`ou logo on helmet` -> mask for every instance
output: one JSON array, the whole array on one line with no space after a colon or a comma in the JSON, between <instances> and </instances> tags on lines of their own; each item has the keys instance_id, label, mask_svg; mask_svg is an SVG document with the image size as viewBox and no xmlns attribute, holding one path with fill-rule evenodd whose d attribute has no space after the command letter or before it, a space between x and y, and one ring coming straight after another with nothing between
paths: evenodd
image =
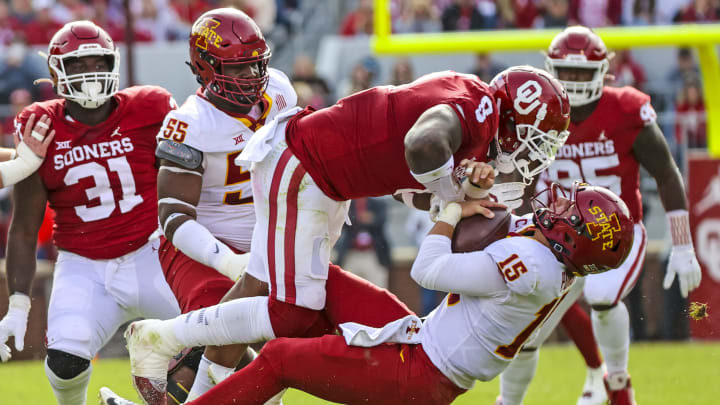
<instances>
[{"instance_id":1,"label":"ou logo on helmet","mask_svg":"<svg viewBox=\"0 0 720 405\"><path fill-rule=\"evenodd\" d=\"M534 80L528 80L517 88L516 95L514 102L514 107L517 112L521 114L526 115L534 111L537 107L541 105L539 99L542 93L542 88L538 82ZM542 104L536 118L540 121L544 119L547 111L547 104L543 102Z\"/></svg>"}]
</instances>

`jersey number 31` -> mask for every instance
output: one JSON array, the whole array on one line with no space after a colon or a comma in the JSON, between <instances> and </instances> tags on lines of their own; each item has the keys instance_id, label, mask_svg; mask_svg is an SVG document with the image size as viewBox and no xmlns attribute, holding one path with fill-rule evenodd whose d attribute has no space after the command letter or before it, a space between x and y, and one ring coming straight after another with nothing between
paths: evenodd
<instances>
[{"instance_id":1,"label":"jersey number 31","mask_svg":"<svg viewBox=\"0 0 720 405\"><path fill-rule=\"evenodd\" d=\"M99 198L100 204L91 206L81 205L74 207L79 218L86 222L96 221L110 217L116 206L114 195L108 171L115 172L119 179L122 189L122 197L117 203L122 214L127 213L143 201L142 196L136 194L136 187L131 168L125 156L107 159L108 170L98 162L91 162L72 167L67 171L64 180L66 185L71 186L78 183L81 179L91 177L93 178L95 185L85 190L86 195L89 201Z\"/></svg>"}]
</instances>

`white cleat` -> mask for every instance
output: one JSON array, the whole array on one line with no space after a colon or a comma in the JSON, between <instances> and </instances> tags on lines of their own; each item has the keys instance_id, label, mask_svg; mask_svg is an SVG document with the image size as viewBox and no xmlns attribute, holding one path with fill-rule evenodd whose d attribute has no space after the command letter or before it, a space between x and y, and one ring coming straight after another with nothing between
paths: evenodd
<instances>
[{"instance_id":1,"label":"white cleat","mask_svg":"<svg viewBox=\"0 0 720 405\"><path fill-rule=\"evenodd\" d=\"M605 363L601 367L594 369L587 368L586 378L581 396L578 398L577 405L606 405L608 400L607 392L604 383L604 376L606 372Z\"/></svg>"},{"instance_id":2,"label":"white cleat","mask_svg":"<svg viewBox=\"0 0 720 405\"><path fill-rule=\"evenodd\" d=\"M121 397L108 388L106 387L101 387L99 393L100 403L103 405L139 405L131 401L125 399Z\"/></svg>"},{"instance_id":3,"label":"white cleat","mask_svg":"<svg viewBox=\"0 0 720 405\"><path fill-rule=\"evenodd\" d=\"M130 357L131 371L135 389L147 405L165 405L166 399L168 365L173 356L183 348L177 341L171 326L159 320L142 320L130 324L125 333L125 337Z\"/></svg>"}]
</instances>

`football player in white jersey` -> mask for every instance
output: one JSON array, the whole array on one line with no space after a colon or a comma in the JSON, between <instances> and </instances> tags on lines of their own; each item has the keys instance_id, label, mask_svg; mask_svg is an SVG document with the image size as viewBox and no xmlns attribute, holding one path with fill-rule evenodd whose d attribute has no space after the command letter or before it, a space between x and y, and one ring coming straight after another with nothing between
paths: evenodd
<instances>
[{"instance_id":1,"label":"football player in white jersey","mask_svg":"<svg viewBox=\"0 0 720 405\"><path fill-rule=\"evenodd\" d=\"M255 22L243 12L232 8L222 8L206 12L194 23L190 36L190 67L201 87L195 95L191 95L180 108L167 115L157 138L159 142L156 152L161 164L158 179L159 219L164 235L159 253L165 277L177 298L183 313L217 304L243 273L255 219L249 171L233 163L254 132L281 112L295 106L298 97L285 73L267 67L271 52ZM191 397L211 387L207 370L211 363L203 355L196 383L192 386ZM248 287L244 277L239 286L248 295L267 294L266 288ZM170 388L170 400L180 403L184 401L186 393ZM165 398L148 398L148 402L165 403Z\"/></svg>"},{"instance_id":2,"label":"football player in white jersey","mask_svg":"<svg viewBox=\"0 0 720 405\"><path fill-rule=\"evenodd\" d=\"M468 253L451 253L451 240L455 226L461 218L484 212L485 201L481 200L449 204L438 216L438 221L423 242L411 272L413 279L424 287L449 293L444 301L423 321L411 314L380 328L371 328L355 323L342 323L343 336L333 335L310 339L294 338L277 338L268 343L254 361L190 404L261 404L284 388L294 387L331 401L341 403L406 404L449 404L478 380L490 381L504 369L565 297L576 278L613 269L625 260L633 241L633 222L627 207L619 197L607 189L577 183L566 199L556 184L549 188L550 202L547 206L535 199L534 214L513 220L514 225L527 224L511 237L494 242L484 250ZM104 388L105 403L128 404ZM211 324L215 315L208 313Z\"/></svg>"}]
</instances>

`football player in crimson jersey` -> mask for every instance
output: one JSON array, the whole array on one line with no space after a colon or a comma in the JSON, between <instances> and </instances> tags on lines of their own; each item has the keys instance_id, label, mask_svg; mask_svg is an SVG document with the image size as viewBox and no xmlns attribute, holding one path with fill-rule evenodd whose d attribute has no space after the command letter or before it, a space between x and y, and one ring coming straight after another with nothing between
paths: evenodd
<instances>
[{"instance_id":1,"label":"football player in crimson jersey","mask_svg":"<svg viewBox=\"0 0 720 405\"><path fill-rule=\"evenodd\" d=\"M56 133L47 153L47 157L37 172L15 186L13 193L13 215L8 238L7 267L10 302L8 312L0 323L0 352L8 349L4 344L9 336L14 336L16 348L21 351L31 302L29 294L35 272L36 240L47 202L55 213L54 242L59 251L55 267L51 299L48 311L46 373L59 405L84 404L91 370L90 361L123 322L139 316L168 318L179 314L179 307L163 277L157 254L159 240L149 238L157 228L157 201L155 156L155 138L164 117L176 104L165 89L152 86L138 86L119 91L119 54L108 34L92 22L79 21L66 24L53 37L49 45L47 61L55 91L61 98L29 105L16 118L17 133L28 134L28 126L39 132L44 128L33 121L34 116Z\"/></svg>"},{"instance_id":2,"label":"football player in crimson jersey","mask_svg":"<svg viewBox=\"0 0 720 405\"><path fill-rule=\"evenodd\" d=\"M602 86L608 69L610 56L600 37L586 27L568 27L555 37L550 46L546 60L547 69L566 87L572 105L570 130L571 135L542 179L557 182L567 188L574 179L580 178L590 183L606 187L619 194L629 207L635 221L635 242L628 259L618 270L586 278L584 287L577 285L573 294L576 298L581 291L592 308L591 322L579 323L577 315L582 313L575 307L567 314L574 319L563 323L573 336L581 336L581 347L589 367L583 394L578 401L579 405L605 404L608 399L611 405L627 405L635 403L628 373L629 316L622 299L632 290L642 268L647 244L645 228L642 223L642 207L639 186L639 167L644 167L656 180L661 201L666 211L672 238L672 248L664 284L668 289L677 275L683 297L700 284L701 272L693 248L689 225L686 196L682 177L672 157L656 119L649 96L631 87L615 88ZM509 368L501 379L502 405L520 404L534 371L537 358L530 349L542 343L542 337L526 346L528 356ZM603 355L605 366L597 357L591 329ZM543 328L552 330L560 319L548 320ZM562 307L559 315L567 309ZM568 300L567 306L575 300Z\"/></svg>"},{"instance_id":3,"label":"football player in crimson jersey","mask_svg":"<svg viewBox=\"0 0 720 405\"><path fill-rule=\"evenodd\" d=\"M373 328L357 323L340 324L343 336L331 335L309 339L275 339L265 345L257 359L190 404L197 405L261 404L284 388L293 387L334 402L349 404L449 404L459 395L472 388L476 380L489 381L499 374L516 355L524 343L565 298L572 284L584 276L599 274L618 267L627 257L633 242L633 221L626 205L619 197L607 189L576 183L566 198L555 184L550 188L550 203L546 206L536 200L534 214L513 218L515 236L496 241L482 251L455 254L451 252L451 240L455 226L461 218L484 212L487 201L477 200L449 204L438 216L438 221L423 242L411 271L412 278L424 287L449 293L444 301L424 320L410 313L380 328ZM101 397L106 405L131 405L107 389L101 389ZM207 311L207 322L217 322L218 306Z\"/></svg>"},{"instance_id":4,"label":"football player in crimson jersey","mask_svg":"<svg viewBox=\"0 0 720 405\"><path fill-rule=\"evenodd\" d=\"M474 197L487 195L487 190L465 182L462 187L458 179L466 169L502 153L502 170L517 171L529 178L549 165L555 152L564 142L569 116L567 97L561 86L548 74L530 67L516 67L501 73L489 86L472 75L444 72L427 75L407 85L377 87L342 99L336 105L319 111L294 109L280 115L252 137L236 163L253 167L252 182L256 219L246 279L256 284L268 274L270 297L253 297L220 304L229 306L220 322L243 325L242 329L217 333L215 327L204 325L197 329L178 332L192 334L205 344L214 345L257 342L280 336L305 336L318 325L326 325L336 302L332 302L333 278L329 255L345 220L348 199L389 194L403 189L426 190L447 201L463 198L465 193ZM150 343L145 337L170 323L133 324L126 333L136 387L155 387L163 385L172 345ZM387 321L387 313L355 309L360 321L377 325L379 317ZM205 310L191 312L186 319L204 317ZM176 318L179 327L197 324Z\"/></svg>"}]
</instances>

